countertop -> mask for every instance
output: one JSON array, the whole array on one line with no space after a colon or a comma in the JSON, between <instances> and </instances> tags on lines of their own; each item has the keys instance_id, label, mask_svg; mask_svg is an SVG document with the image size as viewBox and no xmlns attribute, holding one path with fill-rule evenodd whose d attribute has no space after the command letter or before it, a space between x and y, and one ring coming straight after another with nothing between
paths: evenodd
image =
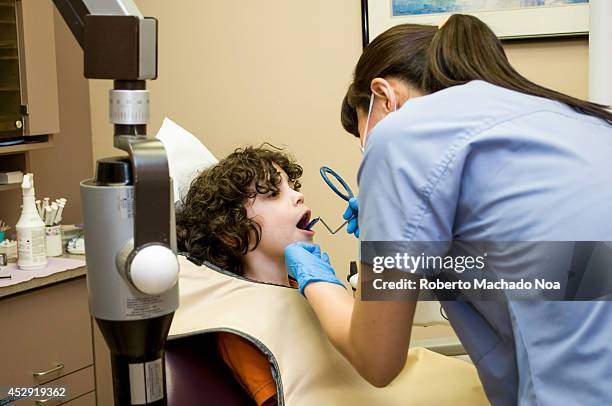
<instances>
[{"instance_id":1,"label":"countertop","mask_svg":"<svg viewBox=\"0 0 612 406\"><path fill-rule=\"evenodd\" d=\"M84 276L86 275L86 266L81 267L64 271L55 273L46 277L34 278L28 281L4 287L0 287L0 298L14 295L60 282ZM85 255L64 254L61 258L80 259L85 260Z\"/></svg>"}]
</instances>

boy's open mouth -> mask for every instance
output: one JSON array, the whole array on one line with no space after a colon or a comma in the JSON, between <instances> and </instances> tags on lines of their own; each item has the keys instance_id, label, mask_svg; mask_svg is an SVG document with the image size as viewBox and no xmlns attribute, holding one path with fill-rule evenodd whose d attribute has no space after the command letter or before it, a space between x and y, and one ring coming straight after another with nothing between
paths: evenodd
<instances>
[{"instance_id":1,"label":"boy's open mouth","mask_svg":"<svg viewBox=\"0 0 612 406\"><path fill-rule=\"evenodd\" d=\"M310 223L311 212L308 209L300 219L296 226L298 229L305 230L306 226Z\"/></svg>"}]
</instances>

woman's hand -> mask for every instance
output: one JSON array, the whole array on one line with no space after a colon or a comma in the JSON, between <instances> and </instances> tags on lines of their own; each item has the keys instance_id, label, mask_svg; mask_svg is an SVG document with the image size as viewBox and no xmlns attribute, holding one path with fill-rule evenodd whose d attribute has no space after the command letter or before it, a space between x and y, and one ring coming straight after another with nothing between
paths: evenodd
<instances>
[{"instance_id":1,"label":"woman's hand","mask_svg":"<svg viewBox=\"0 0 612 406\"><path fill-rule=\"evenodd\" d=\"M288 245L284 251L286 270L288 274L297 280L300 293L304 294L304 290L307 285L312 282L327 282L337 284L344 287L344 285L338 280L332 267L327 253L322 253L319 245L298 242Z\"/></svg>"}]
</instances>

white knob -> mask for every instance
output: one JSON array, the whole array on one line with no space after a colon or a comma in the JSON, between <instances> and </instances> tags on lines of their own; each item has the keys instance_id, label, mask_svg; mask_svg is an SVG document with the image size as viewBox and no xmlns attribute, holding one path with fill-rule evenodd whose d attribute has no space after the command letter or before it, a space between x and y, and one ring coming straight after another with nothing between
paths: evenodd
<instances>
[{"instance_id":1,"label":"white knob","mask_svg":"<svg viewBox=\"0 0 612 406\"><path fill-rule=\"evenodd\" d=\"M144 248L137 253L131 262L129 269L129 276L134 286L140 291L146 294L153 295L158 295L164 293L175 285L178 278L179 264L175 254L167 247L160 245L152 245Z\"/></svg>"},{"instance_id":2,"label":"white knob","mask_svg":"<svg viewBox=\"0 0 612 406\"><path fill-rule=\"evenodd\" d=\"M356 273L349 278L349 282L352 287L352 288L357 289L358 287L358 276L360 276Z\"/></svg>"}]
</instances>

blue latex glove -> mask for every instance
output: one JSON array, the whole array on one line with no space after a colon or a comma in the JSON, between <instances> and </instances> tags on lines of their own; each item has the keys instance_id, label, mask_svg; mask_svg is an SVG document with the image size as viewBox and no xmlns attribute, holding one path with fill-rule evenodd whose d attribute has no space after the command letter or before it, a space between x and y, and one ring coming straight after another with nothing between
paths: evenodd
<instances>
[{"instance_id":1,"label":"blue latex glove","mask_svg":"<svg viewBox=\"0 0 612 406\"><path fill-rule=\"evenodd\" d=\"M359 238L358 213L359 209L358 208L358 201L357 197L354 197L349 200L349 204L346 210L343 215L344 220L349 220L347 228L347 232L350 234L354 234L356 238Z\"/></svg>"},{"instance_id":2,"label":"blue latex glove","mask_svg":"<svg viewBox=\"0 0 612 406\"><path fill-rule=\"evenodd\" d=\"M300 293L303 295L305 287L312 282L327 282L337 284L343 287L345 286L337 278L326 253L322 253L319 245L298 242L289 245L285 248L284 252L286 268L288 274L297 280Z\"/></svg>"}]
</instances>

